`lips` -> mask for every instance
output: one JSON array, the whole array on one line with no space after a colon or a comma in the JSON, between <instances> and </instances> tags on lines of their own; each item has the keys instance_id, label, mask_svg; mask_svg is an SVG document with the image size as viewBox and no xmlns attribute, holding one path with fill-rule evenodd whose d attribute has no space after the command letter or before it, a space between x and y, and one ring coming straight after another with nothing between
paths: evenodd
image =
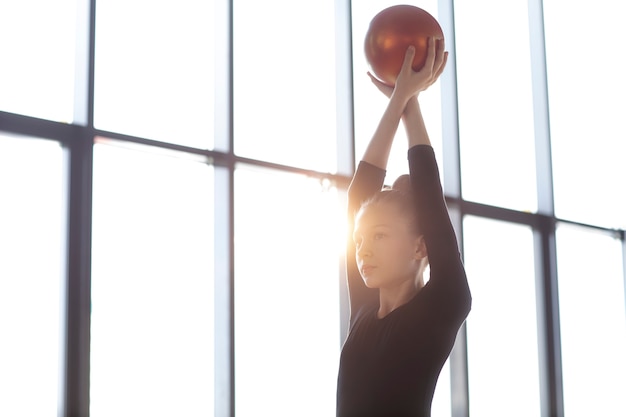
<instances>
[{"instance_id":1,"label":"lips","mask_svg":"<svg viewBox=\"0 0 626 417\"><path fill-rule=\"evenodd\" d=\"M375 269L375 266L371 265L363 265L361 268L361 272L363 275L367 275L369 273L374 269Z\"/></svg>"}]
</instances>

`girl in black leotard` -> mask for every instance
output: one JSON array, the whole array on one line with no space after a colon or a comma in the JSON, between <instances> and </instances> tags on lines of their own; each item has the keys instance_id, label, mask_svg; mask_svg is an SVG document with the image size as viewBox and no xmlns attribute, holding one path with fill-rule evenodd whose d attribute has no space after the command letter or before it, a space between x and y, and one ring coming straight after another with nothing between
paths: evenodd
<instances>
[{"instance_id":1,"label":"girl in black leotard","mask_svg":"<svg viewBox=\"0 0 626 417\"><path fill-rule=\"evenodd\" d=\"M429 416L434 389L441 369L453 346L458 330L469 313L471 298L454 231L448 215L434 154L419 107L418 95L435 82L444 69L447 58L443 41L430 39L426 66L418 72L411 70L414 48L409 48L395 87L389 87L370 75L374 84L389 97L389 103L357 169L349 189L349 217L352 235L347 251L347 270L351 312L348 336L342 349L338 379L337 402L337 416ZM390 189L383 189L385 170L392 142L401 119L407 131L409 174L398 179ZM424 284L423 274L427 265L431 267L428 282Z\"/></svg>"}]
</instances>

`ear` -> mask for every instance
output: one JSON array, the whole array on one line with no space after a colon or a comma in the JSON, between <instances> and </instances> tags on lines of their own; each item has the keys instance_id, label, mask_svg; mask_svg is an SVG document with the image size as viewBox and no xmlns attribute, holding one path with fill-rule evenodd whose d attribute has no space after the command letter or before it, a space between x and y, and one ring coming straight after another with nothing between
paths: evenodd
<instances>
[{"instance_id":1,"label":"ear","mask_svg":"<svg viewBox=\"0 0 626 417\"><path fill-rule=\"evenodd\" d=\"M426 258L428 256L426 244L423 235L420 235L420 236L416 238L415 245L415 259L419 260L420 259Z\"/></svg>"}]
</instances>

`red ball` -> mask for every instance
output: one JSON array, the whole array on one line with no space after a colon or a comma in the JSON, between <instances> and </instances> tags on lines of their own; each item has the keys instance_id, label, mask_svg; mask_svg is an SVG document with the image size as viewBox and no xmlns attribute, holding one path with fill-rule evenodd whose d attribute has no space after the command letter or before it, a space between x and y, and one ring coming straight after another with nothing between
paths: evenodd
<instances>
[{"instance_id":1,"label":"red ball","mask_svg":"<svg viewBox=\"0 0 626 417\"><path fill-rule=\"evenodd\" d=\"M412 66L413 70L418 71L423 67L427 56L428 38L444 39L443 31L435 18L423 9L409 5L396 5L385 9L378 13L371 21L365 39L365 56L371 68L371 72L379 79L387 85L393 86L401 68L407 48L412 44L415 48L415 55Z\"/></svg>"}]
</instances>

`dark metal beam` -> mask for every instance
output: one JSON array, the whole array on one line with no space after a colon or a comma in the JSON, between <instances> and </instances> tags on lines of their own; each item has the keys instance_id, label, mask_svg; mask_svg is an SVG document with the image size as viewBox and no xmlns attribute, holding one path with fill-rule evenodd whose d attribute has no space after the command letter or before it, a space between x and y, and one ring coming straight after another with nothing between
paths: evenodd
<instances>
[{"instance_id":1,"label":"dark metal beam","mask_svg":"<svg viewBox=\"0 0 626 417\"><path fill-rule=\"evenodd\" d=\"M73 125L17 114L0 111L0 131L21 135L54 140L67 145L72 139L76 137L81 128L80 126Z\"/></svg>"},{"instance_id":2,"label":"dark metal beam","mask_svg":"<svg viewBox=\"0 0 626 417\"><path fill-rule=\"evenodd\" d=\"M548 217L538 217L539 225L534 229L535 249L535 265L537 309L537 324L538 328L540 379L542 406L542 417L560 417L564 416L560 327L558 289L558 282L555 233L556 229L556 220Z\"/></svg>"},{"instance_id":3,"label":"dark metal beam","mask_svg":"<svg viewBox=\"0 0 626 417\"><path fill-rule=\"evenodd\" d=\"M64 376L62 403L64 417L89 417L90 408L91 277L92 219L93 139L93 123L95 43L95 24L96 0L82 0L77 3L77 32L75 59L76 72L75 85L74 119L75 132L67 146L69 152L68 213L66 304Z\"/></svg>"},{"instance_id":4,"label":"dark metal beam","mask_svg":"<svg viewBox=\"0 0 626 417\"><path fill-rule=\"evenodd\" d=\"M90 357L91 246L93 145L87 136L80 135L74 138L69 148L69 170L68 251L67 257L66 310L64 374L64 394L62 400L65 408L64 417L85 417L89 415Z\"/></svg>"}]
</instances>

